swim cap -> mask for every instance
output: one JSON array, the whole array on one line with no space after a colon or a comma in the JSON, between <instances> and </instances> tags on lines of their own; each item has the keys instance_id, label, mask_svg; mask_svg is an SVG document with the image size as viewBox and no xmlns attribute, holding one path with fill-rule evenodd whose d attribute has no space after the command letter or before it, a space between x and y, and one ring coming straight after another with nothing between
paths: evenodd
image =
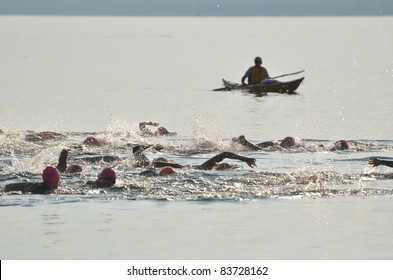
<instances>
[{"instance_id":1,"label":"swim cap","mask_svg":"<svg viewBox=\"0 0 393 280\"><path fill-rule=\"evenodd\" d=\"M153 163L156 162L167 162L169 161L165 158L163 157L160 157L153 159L152 163L153 161Z\"/></svg>"},{"instance_id":2,"label":"swim cap","mask_svg":"<svg viewBox=\"0 0 393 280\"><path fill-rule=\"evenodd\" d=\"M218 170L223 170L230 169L234 166L232 164L228 163L224 162L226 163L220 163L215 166L215 169Z\"/></svg>"},{"instance_id":3,"label":"swim cap","mask_svg":"<svg viewBox=\"0 0 393 280\"><path fill-rule=\"evenodd\" d=\"M97 139L91 136L89 137L87 137L83 142L83 144L87 145L98 146L101 144Z\"/></svg>"},{"instance_id":4,"label":"swim cap","mask_svg":"<svg viewBox=\"0 0 393 280\"><path fill-rule=\"evenodd\" d=\"M161 135L165 135L169 134L169 131L164 127L159 127L157 130L158 134Z\"/></svg>"},{"instance_id":5,"label":"swim cap","mask_svg":"<svg viewBox=\"0 0 393 280\"><path fill-rule=\"evenodd\" d=\"M69 173L77 173L82 172L82 168L81 165L77 164L73 164L69 165L66 169L66 172Z\"/></svg>"},{"instance_id":6,"label":"swim cap","mask_svg":"<svg viewBox=\"0 0 393 280\"><path fill-rule=\"evenodd\" d=\"M295 145L296 141L294 137L286 137L281 141L280 146L283 147L290 147Z\"/></svg>"},{"instance_id":7,"label":"swim cap","mask_svg":"<svg viewBox=\"0 0 393 280\"><path fill-rule=\"evenodd\" d=\"M349 149L349 145L347 141L345 140L340 140L335 143L335 148L341 150L347 150Z\"/></svg>"},{"instance_id":8,"label":"swim cap","mask_svg":"<svg viewBox=\"0 0 393 280\"><path fill-rule=\"evenodd\" d=\"M98 176L99 179L104 178L111 178L115 183L116 179L116 174L114 170L110 168L104 168Z\"/></svg>"},{"instance_id":9,"label":"swim cap","mask_svg":"<svg viewBox=\"0 0 393 280\"><path fill-rule=\"evenodd\" d=\"M170 175L176 173L176 172L172 167L166 166L168 167L164 167L159 173L160 176L165 175Z\"/></svg>"},{"instance_id":10,"label":"swim cap","mask_svg":"<svg viewBox=\"0 0 393 280\"><path fill-rule=\"evenodd\" d=\"M48 166L43 170L42 177L43 181L48 184L52 184L57 183L60 179L60 174L56 167Z\"/></svg>"}]
</instances>

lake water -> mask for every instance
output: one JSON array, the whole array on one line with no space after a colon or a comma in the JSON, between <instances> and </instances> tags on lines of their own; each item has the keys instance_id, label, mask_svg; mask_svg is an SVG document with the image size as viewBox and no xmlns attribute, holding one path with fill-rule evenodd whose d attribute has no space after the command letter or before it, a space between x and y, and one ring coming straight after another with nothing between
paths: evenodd
<instances>
[{"instance_id":1,"label":"lake water","mask_svg":"<svg viewBox=\"0 0 393 280\"><path fill-rule=\"evenodd\" d=\"M393 259L393 243L392 168L382 167L373 168L366 163L370 156L393 157L392 105L393 71L393 17L277 17L272 18L136 17L32 17L0 16L0 93L2 97L0 115L0 185L23 180L39 181L42 169L49 164L56 165L61 148L70 148L70 161L85 165L81 175L63 175L58 191L52 195L1 194L0 226L3 230L0 245L0 259L378 259ZM196 165L221 151L231 151L258 160L254 169L235 161L241 168L229 171L202 171L186 168L171 176L147 178L138 175L141 170L130 165L133 159L130 144L160 144L165 147L162 151L146 150L149 160L162 155L185 165ZM284 82L305 75L305 80L294 95L270 93L263 97L240 91L218 92L211 90L221 87L221 77L238 83L256 55L261 57L271 76L306 70L302 74L281 78ZM122 160L111 164L118 174L117 189L92 190L82 187L87 180L94 180L106 162L87 164L82 157L93 155L118 155ZM253 143L296 136L302 145L289 149L275 148L248 152L230 140L242 134ZM140 121L155 121L178 134L172 137L142 137L137 126ZM27 141L31 131L55 131L65 136L52 141ZM82 141L92 134L105 144L99 147L81 146ZM346 151L329 151L335 141L347 139L351 148Z\"/></svg>"}]
</instances>

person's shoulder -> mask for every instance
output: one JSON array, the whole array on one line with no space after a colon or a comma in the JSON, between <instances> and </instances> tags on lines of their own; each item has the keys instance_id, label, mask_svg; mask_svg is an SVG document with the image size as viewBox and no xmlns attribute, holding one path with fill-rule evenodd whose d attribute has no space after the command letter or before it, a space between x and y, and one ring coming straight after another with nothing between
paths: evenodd
<instances>
[{"instance_id":1,"label":"person's shoulder","mask_svg":"<svg viewBox=\"0 0 393 280\"><path fill-rule=\"evenodd\" d=\"M22 191L22 193L27 193L40 194L44 194L49 192L52 191L52 188L43 182L39 182L41 183L30 183L26 185Z\"/></svg>"}]
</instances>

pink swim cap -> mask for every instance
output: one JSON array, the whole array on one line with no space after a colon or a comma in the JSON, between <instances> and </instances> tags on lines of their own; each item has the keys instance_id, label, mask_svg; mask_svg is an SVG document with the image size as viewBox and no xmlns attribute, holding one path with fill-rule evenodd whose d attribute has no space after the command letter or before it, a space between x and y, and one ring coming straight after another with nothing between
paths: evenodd
<instances>
[{"instance_id":1,"label":"pink swim cap","mask_svg":"<svg viewBox=\"0 0 393 280\"><path fill-rule=\"evenodd\" d=\"M220 163L215 166L215 169L218 170L223 170L230 169L234 166L232 164L228 163L224 162L226 163Z\"/></svg>"},{"instance_id":2,"label":"pink swim cap","mask_svg":"<svg viewBox=\"0 0 393 280\"><path fill-rule=\"evenodd\" d=\"M87 145L98 146L101 144L95 137L89 136L91 137L87 137L83 142L83 144Z\"/></svg>"},{"instance_id":3,"label":"pink swim cap","mask_svg":"<svg viewBox=\"0 0 393 280\"><path fill-rule=\"evenodd\" d=\"M283 147L290 147L295 145L296 141L294 137L289 137L291 136L287 137L286 137L281 141L280 146Z\"/></svg>"},{"instance_id":4,"label":"pink swim cap","mask_svg":"<svg viewBox=\"0 0 393 280\"><path fill-rule=\"evenodd\" d=\"M99 180L101 178L110 178L114 180L115 182L116 178L116 174L114 170L110 168L104 168L98 176Z\"/></svg>"},{"instance_id":5,"label":"pink swim cap","mask_svg":"<svg viewBox=\"0 0 393 280\"><path fill-rule=\"evenodd\" d=\"M153 159L152 163L153 161L153 163L156 162L167 162L169 161L165 158L163 157L160 157Z\"/></svg>"},{"instance_id":6,"label":"pink swim cap","mask_svg":"<svg viewBox=\"0 0 393 280\"><path fill-rule=\"evenodd\" d=\"M176 172L172 167L166 166L168 167L164 167L159 173L160 176L165 175L170 175L176 173Z\"/></svg>"},{"instance_id":7,"label":"pink swim cap","mask_svg":"<svg viewBox=\"0 0 393 280\"><path fill-rule=\"evenodd\" d=\"M158 134L161 135L165 135L169 134L169 131L164 127L159 127L157 130Z\"/></svg>"},{"instance_id":8,"label":"pink swim cap","mask_svg":"<svg viewBox=\"0 0 393 280\"><path fill-rule=\"evenodd\" d=\"M342 150L347 150L349 149L349 145L347 141L345 140L340 140L336 142L335 145L336 148Z\"/></svg>"},{"instance_id":9,"label":"pink swim cap","mask_svg":"<svg viewBox=\"0 0 393 280\"><path fill-rule=\"evenodd\" d=\"M72 164L70 165L66 168L66 172L69 173L75 173L82 172L82 168L81 165L77 164Z\"/></svg>"},{"instance_id":10,"label":"pink swim cap","mask_svg":"<svg viewBox=\"0 0 393 280\"><path fill-rule=\"evenodd\" d=\"M57 183L60 179L60 174L56 167L48 166L43 170L42 177L43 181L48 184L52 184Z\"/></svg>"}]
</instances>

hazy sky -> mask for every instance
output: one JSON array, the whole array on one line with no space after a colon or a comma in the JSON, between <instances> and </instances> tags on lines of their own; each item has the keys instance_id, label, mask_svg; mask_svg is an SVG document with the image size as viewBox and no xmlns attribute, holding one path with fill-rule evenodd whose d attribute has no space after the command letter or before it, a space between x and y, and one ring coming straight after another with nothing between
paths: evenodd
<instances>
[{"instance_id":1,"label":"hazy sky","mask_svg":"<svg viewBox=\"0 0 393 280\"><path fill-rule=\"evenodd\" d=\"M289 16L350 15L393 15L393 0L0 0L0 14L6 15L10 14L17 15L108 15L153 16L274 16L278 15Z\"/></svg>"}]
</instances>

